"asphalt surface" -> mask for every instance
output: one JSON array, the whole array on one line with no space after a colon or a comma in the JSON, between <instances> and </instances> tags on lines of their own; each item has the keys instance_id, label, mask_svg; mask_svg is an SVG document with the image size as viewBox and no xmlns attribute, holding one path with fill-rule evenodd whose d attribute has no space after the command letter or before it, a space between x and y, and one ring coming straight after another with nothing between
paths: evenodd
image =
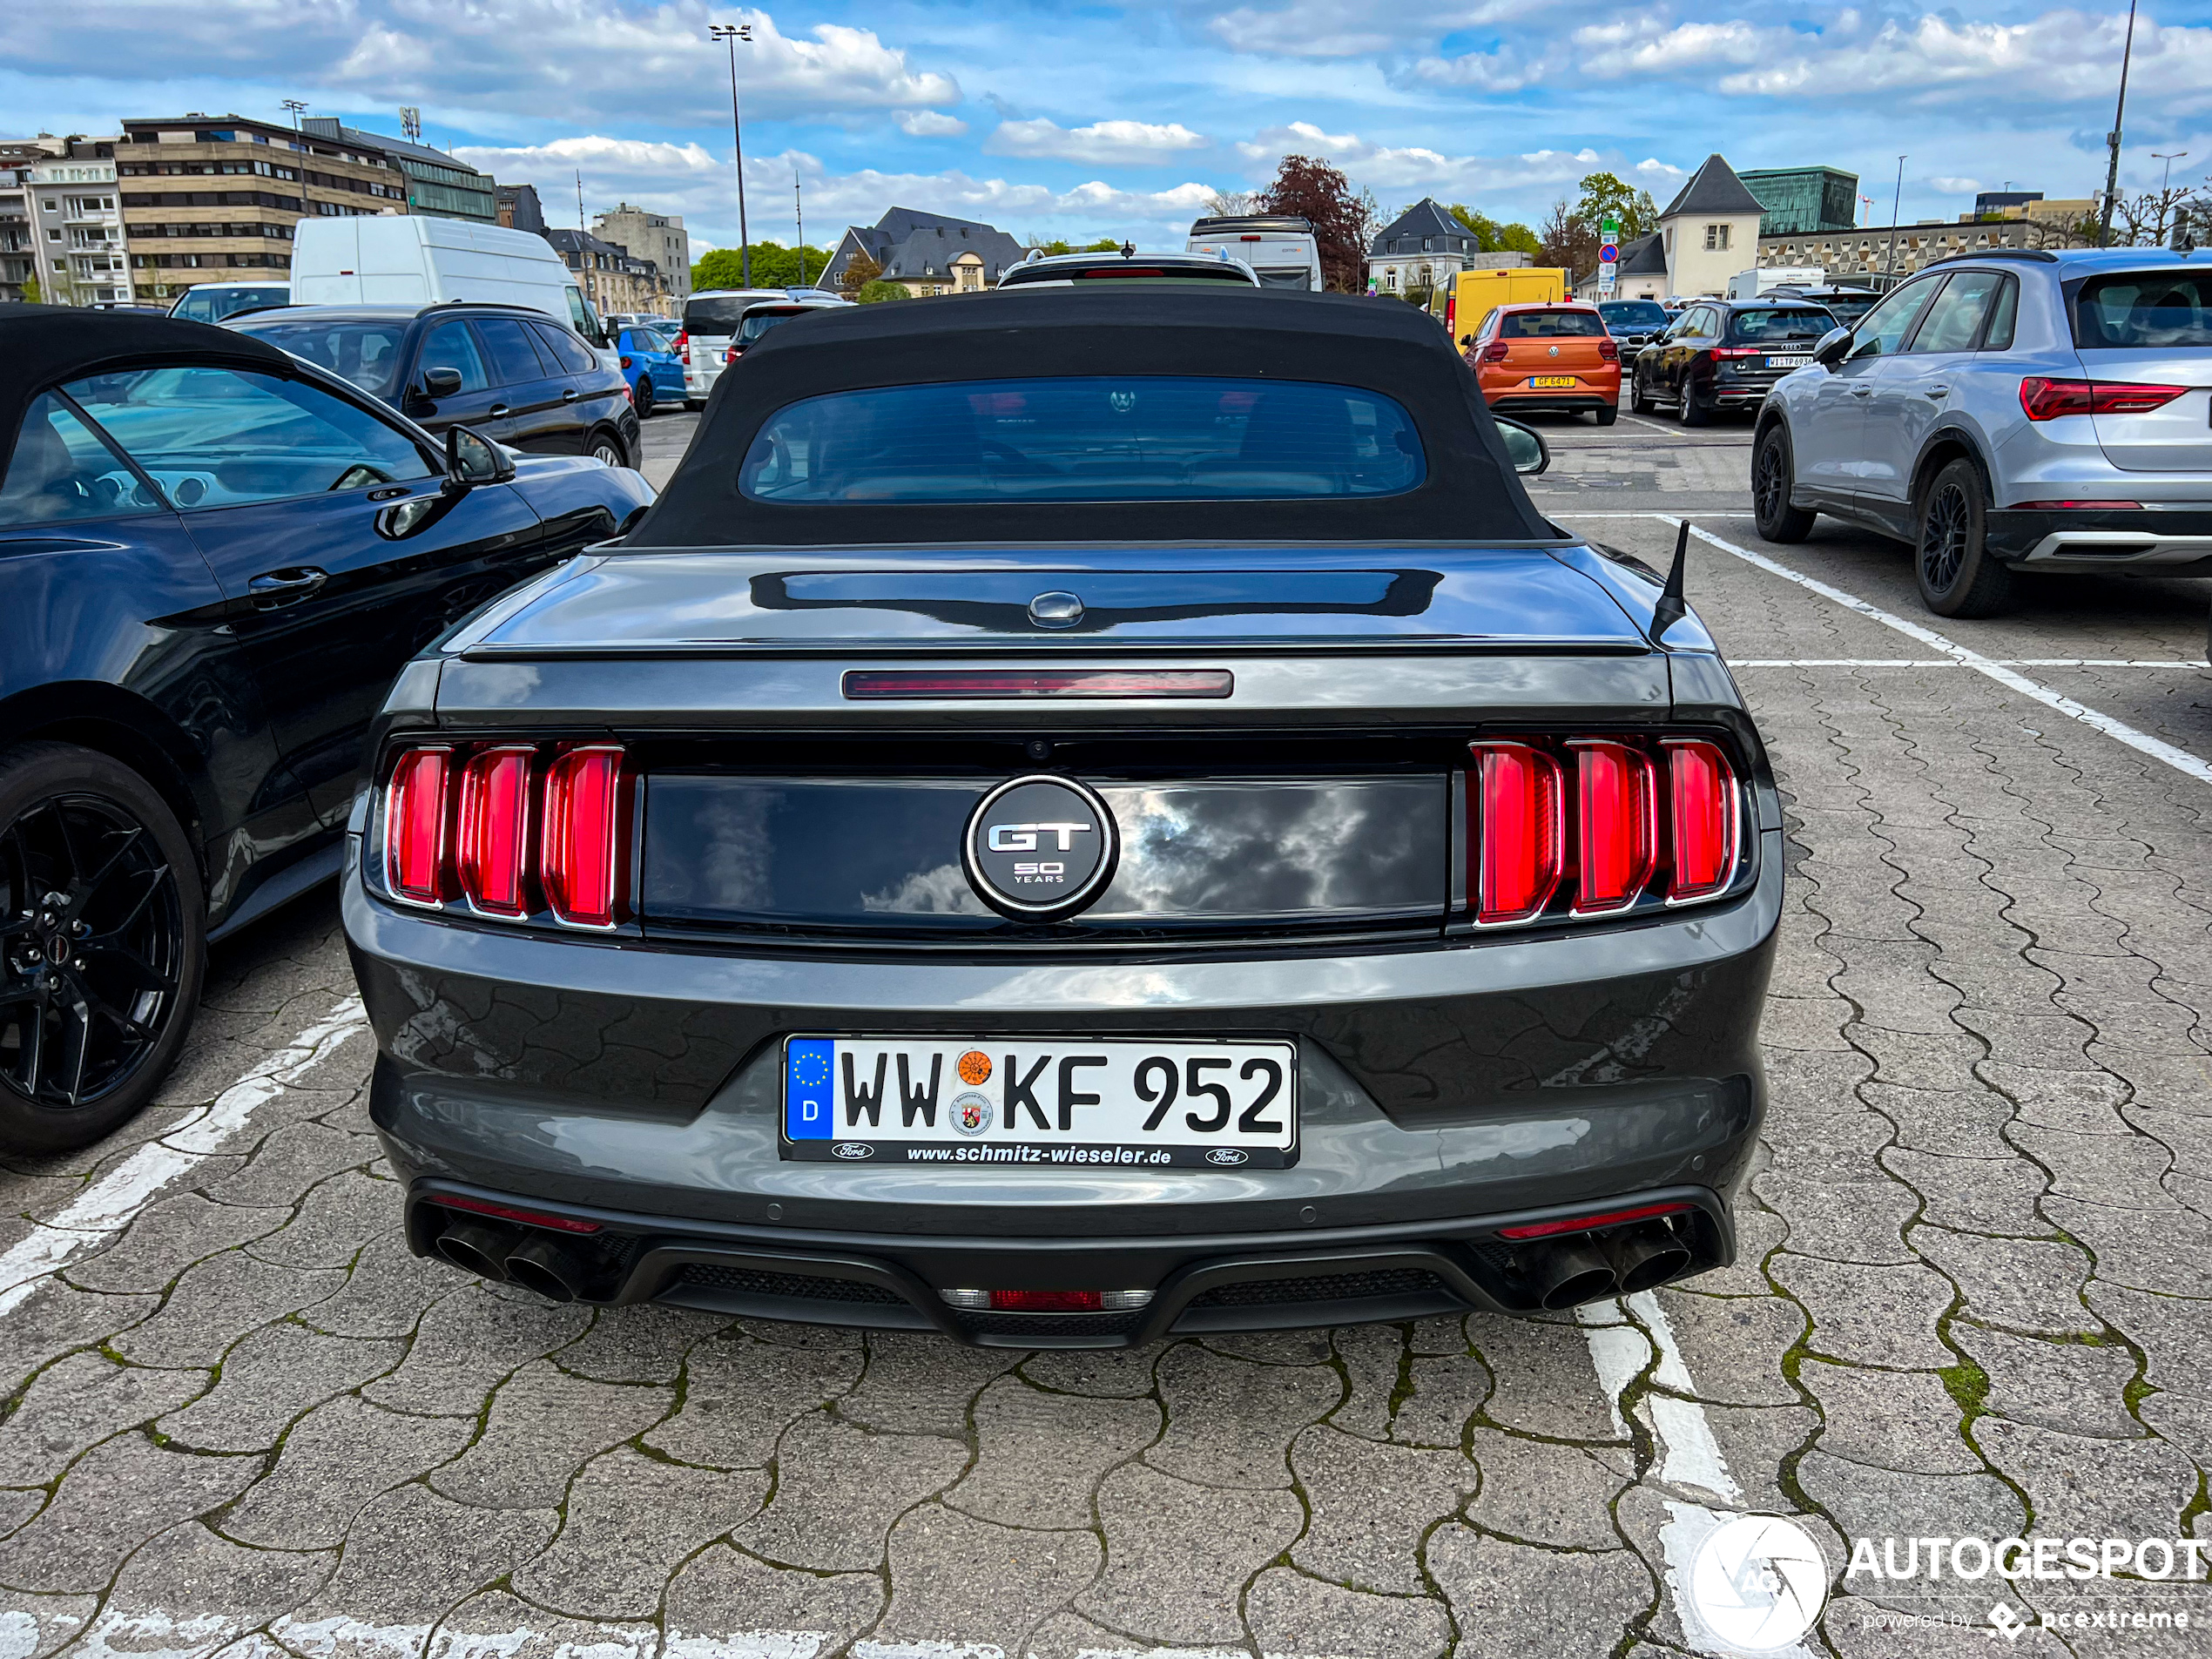
<instances>
[{"instance_id":1,"label":"asphalt surface","mask_svg":"<svg viewBox=\"0 0 2212 1659\"><path fill-rule=\"evenodd\" d=\"M314 1659L784 1659L1099 1653L1572 1656L1723 1651L1692 1582L1698 1543L1730 1514L1794 1516L1823 1550L1832 1595L1820 1626L1788 1652L1867 1656L2061 1653L2201 1653L2212 1599L2202 1581L1967 1579L1845 1575L1855 1540L1945 1538L2212 1539L2212 1110L2208 1110L2212 724L2203 662L2208 583L2048 580L1997 621L1949 624L1919 610L1904 550L1825 523L1800 547L1760 543L1747 515L1748 430L1623 419L1614 428L1546 422L1558 455L1537 498L1561 523L1662 564L1681 515L1695 523L1688 594L1730 654L1775 754L1792 836L1784 936L1763 1028L1774 1098L1735 1268L1573 1318L1453 1320L1169 1344L1134 1353L1022 1355L662 1310L557 1308L408 1258L362 1101L369 1054L327 894L312 895L217 951L206 1009L160 1108L84 1155L0 1167L0 1659L66 1651ZM680 414L649 423L645 469L664 478L694 421Z\"/></svg>"}]
</instances>

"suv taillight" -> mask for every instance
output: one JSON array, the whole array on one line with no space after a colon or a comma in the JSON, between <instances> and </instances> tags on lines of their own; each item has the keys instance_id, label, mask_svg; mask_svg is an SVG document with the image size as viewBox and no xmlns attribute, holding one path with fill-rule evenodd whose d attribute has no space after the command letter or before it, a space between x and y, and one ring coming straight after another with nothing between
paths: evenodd
<instances>
[{"instance_id":1,"label":"suv taillight","mask_svg":"<svg viewBox=\"0 0 2212 1659\"><path fill-rule=\"evenodd\" d=\"M2068 415L2135 414L2154 411L2191 389L2185 386L2091 381L2027 376L2020 382L2020 402L2029 421L2038 422Z\"/></svg>"},{"instance_id":2,"label":"suv taillight","mask_svg":"<svg viewBox=\"0 0 2212 1659\"><path fill-rule=\"evenodd\" d=\"M1470 904L1479 927L1524 925L1547 914L1584 918L1622 913L1655 891L1669 905L1715 897L1729 889L1742 866L1741 788L1734 768L1719 745L1704 738L1666 738L1651 744L1633 738L1569 737L1554 748L1535 740L1486 740L1471 745L1469 869ZM1563 907L1554 902L1564 889L1570 895Z\"/></svg>"},{"instance_id":3,"label":"suv taillight","mask_svg":"<svg viewBox=\"0 0 2212 1659\"><path fill-rule=\"evenodd\" d=\"M684 332L676 336L672 343L672 348L687 368L691 363L688 332Z\"/></svg>"},{"instance_id":4,"label":"suv taillight","mask_svg":"<svg viewBox=\"0 0 2212 1659\"><path fill-rule=\"evenodd\" d=\"M464 757L450 745L412 745L398 755L383 792L385 884L394 898L410 905L442 908L458 895L475 914L503 920L526 920L541 908L563 925L598 929L613 928L623 920L626 780L620 745L589 744L555 748L548 761L535 744L496 743L476 746Z\"/></svg>"}]
</instances>

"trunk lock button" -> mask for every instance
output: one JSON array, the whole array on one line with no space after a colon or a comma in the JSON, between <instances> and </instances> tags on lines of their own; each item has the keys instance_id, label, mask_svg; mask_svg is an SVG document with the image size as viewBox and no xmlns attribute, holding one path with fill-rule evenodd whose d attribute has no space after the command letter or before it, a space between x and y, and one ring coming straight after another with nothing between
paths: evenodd
<instances>
[{"instance_id":1,"label":"trunk lock button","mask_svg":"<svg viewBox=\"0 0 2212 1659\"><path fill-rule=\"evenodd\" d=\"M1036 595L1028 604L1028 615L1033 624L1038 627L1055 629L1074 626L1080 622L1084 613L1084 607L1078 596L1071 592L1055 590Z\"/></svg>"}]
</instances>

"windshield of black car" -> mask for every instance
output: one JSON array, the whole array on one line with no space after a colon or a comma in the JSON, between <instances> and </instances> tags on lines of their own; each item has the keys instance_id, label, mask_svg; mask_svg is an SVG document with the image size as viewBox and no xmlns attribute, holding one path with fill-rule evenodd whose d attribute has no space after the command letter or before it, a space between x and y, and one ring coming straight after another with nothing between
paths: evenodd
<instances>
[{"instance_id":1,"label":"windshield of black car","mask_svg":"<svg viewBox=\"0 0 2212 1659\"><path fill-rule=\"evenodd\" d=\"M738 485L747 497L775 503L1271 500L1392 496L1416 489L1426 475L1423 451L1409 413L1389 396L1361 388L1325 383L1189 377L1088 376L930 384L836 393L787 405L763 424L742 466Z\"/></svg>"},{"instance_id":2,"label":"windshield of black car","mask_svg":"<svg viewBox=\"0 0 2212 1659\"><path fill-rule=\"evenodd\" d=\"M2074 304L2075 344L2079 349L2183 348L2212 346L2212 270L2156 270L2094 276L2082 284Z\"/></svg>"},{"instance_id":3,"label":"windshield of black car","mask_svg":"<svg viewBox=\"0 0 2212 1659\"><path fill-rule=\"evenodd\" d=\"M1730 342L1760 344L1784 341L1816 341L1837 326L1831 314L1818 307L1762 308L1736 312L1730 318L1727 337Z\"/></svg>"},{"instance_id":4,"label":"windshield of black car","mask_svg":"<svg viewBox=\"0 0 2212 1659\"><path fill-rule=\"evenodd\" d=\"M734 334L747 308L761 303L765 296L755 293L718 297L694 298L686 303L683 319L684 330L691 335L727 336Z\"/></svg>"},{"instance_id":5,"label":"windshield of black car","mask_svg":"<svg viewBox=\"0 0 2212 1659\"><path fill-rule=\"evenodd\" d=\"M404 320L269 320L236 324L238 330L334 373L374 395L389 396L396 392L402 367L398 353L408 325Z\"/></svg>"},{"instance_id":6,"label":"windshield of black car","mask_svg":"<svg viewBox=\"0 0 2212 1659\"><path fill-rule=\"evenodd\" d=\"M280 285L257 287L204 287L187 292L173 308L172 314L180 319L212 323L239 312L259 307L284 306L289 302L289 286Z\"/></svg>"},{"instance_id":7,"label":"windshield of black car","mask_svg":"<svg viewBox=\"0 0 2212 1659\"><path fill-rule=\"evenodd\" d=\"M1600 305L1600 312L1608 327L1635 332L1663 328L1669 321L1668 314L1662 307L1652 301L1623 301Z\"/></svg>"},{"instance_id":8,"label":"windshield of black car","mask_svg":"<svg viewBox=\"0 0 2212 1659\"><path fill-rule=\"evenodd\" d=\"M1592 311L1509 312L1502 316L1498 336L1502 339L1540 339L1566 337L1605 337L1608 332L1601 316Z\"/></svg>"},{"instance_id":9,"label":"windshield of black car","mask_svg":"<svg viewBox=\"0 0 2212 1659\"><path fill-rule=\"evenodd\" d=\"M798 308L768 311L755 310L745 314L737 337L742 343L749 345L756 341L775 326L802 314Z\"/></svg>"}]
</instances>

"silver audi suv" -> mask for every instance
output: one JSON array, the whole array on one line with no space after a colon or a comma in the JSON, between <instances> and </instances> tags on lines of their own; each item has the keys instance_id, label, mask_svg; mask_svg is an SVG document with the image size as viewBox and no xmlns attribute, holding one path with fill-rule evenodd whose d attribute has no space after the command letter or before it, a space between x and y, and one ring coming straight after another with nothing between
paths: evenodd
<instances>
[{"instance_id":1,"label":"silver audi suv","mask_svg":"<svg viewBox=\"0 0 2212 1659\"><path fill-rule=\"evenodd\" d=\"M2006 249L1944 262L1902 284L1856 324L1822 339L1811 363L1777 383L1759 414L1751 474L1758 530L1771 542L1800 542L1822 511L1912 543L1923 602L1945 617L1988 616L2004 608L2016 569L2175 575L2212 570L2212 252L2141 248L2056 252Z\"/></svg>"}]
</instances>

